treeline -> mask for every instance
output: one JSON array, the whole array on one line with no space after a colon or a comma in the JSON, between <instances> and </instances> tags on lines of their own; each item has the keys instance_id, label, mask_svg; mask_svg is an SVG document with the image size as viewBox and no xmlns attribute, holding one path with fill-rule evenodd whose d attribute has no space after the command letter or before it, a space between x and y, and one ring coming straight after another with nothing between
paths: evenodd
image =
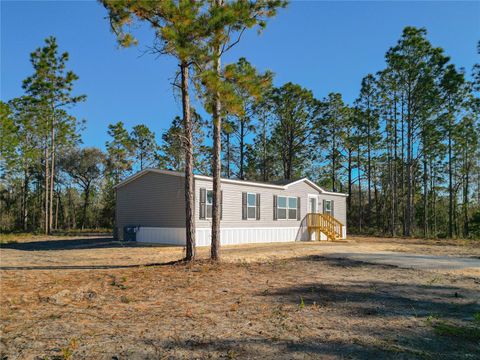
<instances>
[{"instance_id":1,"label":"treeline","mask_svg":"<svg viewBox=\"0 0 480 360\"><path fill-rule=\"evenodd\" d=\"M441 49L430 44L425 29L406 27L398 42L385 54L386 68L363 78L358 98L351 104L345 103L340 93L332 93L322 99L316 99L311 91L293 83L274 88L272 72L259 73L245 58L224 67L223 74L229 92L235 95L228 104L219 134L222 146L221 169L222 177L264 181L308 177L329 190L348 193L348 232L403 236L446 237L480 237L480 188L479 107L480 73L478 64L470 73L453 65ZM212 143L212 122L205 120L190 106L191 137L186 136L184 116L173 119L170 128L157 138L153 131L141 124L128 129L120 122L110 125L104 151L97 148L81 147L81 131L85 124L69 114L69 109L86 97L74 93L73 86L78 77L67 69L68 53L59 54L55 38L48 38L45 45L30 55L34 73L23 82L24 96L1 104L1 134L2 176L0 186L0 231L52 231L62 229L113 227L115 202L114 185L133 173L148 167L186 171L186 149L191 146L191 161L196 173L211 174L215 164Z\"/></svg>"}]
</instances>

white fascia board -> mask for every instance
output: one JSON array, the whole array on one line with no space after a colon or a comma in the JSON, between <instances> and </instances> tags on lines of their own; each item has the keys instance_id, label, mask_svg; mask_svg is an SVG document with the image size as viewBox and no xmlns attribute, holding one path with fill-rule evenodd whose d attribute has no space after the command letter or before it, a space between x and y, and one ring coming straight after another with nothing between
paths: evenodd
<instances>
[{"instance_id":1,"label":"white fascia board","mask_svg":"<svg viewBox=\"0 0 480 360\"><path fill-rule=\"evenodd\" d=\"M314 188L322 194L336 196L348 197L348 194L341 193L335 192L330 192L325 190L307 178L303 178L301 179L296 181L289 184L285 185L285 188L289 188L288 187L301 182L304 182L308 184Z\"/></svg>"},{"instance_id":2,"label":"white fascia board","mask_svg":"<svg viewBox=\"0 0 480 360\"><path fill-rule=\"evenodd\" d=\"M350 195L343 193L335 192L323 191L322 194L336 196L347 197Z\"/></svg>"}]
</instances>

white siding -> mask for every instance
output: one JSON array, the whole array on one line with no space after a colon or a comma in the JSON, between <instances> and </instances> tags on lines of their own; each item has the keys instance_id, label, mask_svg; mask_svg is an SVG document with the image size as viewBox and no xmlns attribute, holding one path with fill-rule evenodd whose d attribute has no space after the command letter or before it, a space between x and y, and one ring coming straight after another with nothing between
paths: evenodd
<instances>
[{"instance_id":1,"label":"white siding","mask_svg":"<svg viewBox=\"0 0 480 360\"><path fill-rule=\"evenodd\" d=\"M275 227L271 228L221 228L221 245L234 245L250 243L288 242L307 240L308 234L297 227L281 228ZM141 227L137 233L136 236L138 242L166 244L179 245L185 245L185 228L169 228L147 227ZM196 230L196 238L197 246L210 246L211 240L211 230L208 228L200 228Z\"/></svg>"}]
</instances>

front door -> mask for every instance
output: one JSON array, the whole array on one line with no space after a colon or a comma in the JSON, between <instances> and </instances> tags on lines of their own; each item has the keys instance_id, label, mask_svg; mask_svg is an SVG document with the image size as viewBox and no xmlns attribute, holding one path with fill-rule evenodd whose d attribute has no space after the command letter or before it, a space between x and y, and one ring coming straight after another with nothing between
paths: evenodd
<instances>
[{"instance_id":1,"label":"front door","mask_svg":"<svg viewBox=\"0 0 480 360\"><path fill-rule=\"evenodd\" d=\"M309 195L308 198L308 212L311 213L317 213L318 211L318 199L316 195ZM316 240L316 236L314 231L311 235L310 241L311 240Z\"/></svg>"},{"instance_id":2,"label":"front door","mask_svg":"<svg viewBox=\"0 0 480 360\"><path fill-rule=\"evenodd\" d=\"M318 201L316 196L309 196L309 213L317 213L318 211L317 209L318 205Z\"/></svg>"},{"instance_id":3,"label":"front door","mask_svg":"<svg viewBox=\"0 0 480 360\"><path fill-rule=\"evenodd\" d=\"M312 213L316 213L317 211L317 199L316 197L312 197L308 199L310 204L310 209L309 207L308 212Z\"/></svg>"}]
</instances>

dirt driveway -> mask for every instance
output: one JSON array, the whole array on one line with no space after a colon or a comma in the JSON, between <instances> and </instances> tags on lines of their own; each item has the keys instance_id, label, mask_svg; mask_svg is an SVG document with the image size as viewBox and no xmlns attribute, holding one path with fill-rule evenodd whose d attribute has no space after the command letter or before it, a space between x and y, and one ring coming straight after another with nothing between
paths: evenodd
<instances>
[{"instance_id":1,"label":"dirt driveway","mask_svg":"<svg viewBox=\"0 0 480 360\"><path fill-rule=\"evenodd\" d=\"M396 266L398 267L461 273L480 276L480 242L449 242L417 240L354 237L348 242L310 242L253 244L234 246L225 246L222 250L223 260L229 262L249 262L282 259L321 254L333 258L344 258L365 262ZM80 237L76 238L54 238L27 240L16 243L3 245L0 249L0 270L9 270L90 269L102 269L128 267L142 265L168 263L182 258L184 249L180 247L132 243L122 243L113 241L111 237ZM209 248L200 246L198 252L199 258L208 258Z\"/></svg>"},{"instance_id":2,"label":"dirt driveway","mask_svg":"<svg viewBox=\"0 0 480 360\"><path fill-rule=\"evenodd\" d=\"M480 270L480 258L471 258L452 256L421 255L417 254L394 252L378 252L380 251L366 253L352 252L347 251L345 252L339 252L329 253L324 256L332 258L344 258L371 263L396 266L402 268L409 268L427 270L473 270L471 271Z\"/></svg>"},{"instance_id":3,"label":"dirt driveway","mask_svg":"<svg viewBox=\"0 0 480 360\"><path fill-rule=\"evenodd\" d=\"M378 253L394 253L398 261L413 256L458 257L475 259L480 253L477 243L439 243L408 240L357 238L355 243L326 244L322 243L266 244L227 247L223 249L224 264L216 265L202 260L194 265L168 264L182 256L183 248L134 246L126 247L107 238L32 240L0 247L0 358L17 359L348 359L476 359L480 353L480 277L474 268L429 270L399 267L379 263ZM208 257L208 248L199 248L199 259Z\"/></svg>"}]
</instances>

